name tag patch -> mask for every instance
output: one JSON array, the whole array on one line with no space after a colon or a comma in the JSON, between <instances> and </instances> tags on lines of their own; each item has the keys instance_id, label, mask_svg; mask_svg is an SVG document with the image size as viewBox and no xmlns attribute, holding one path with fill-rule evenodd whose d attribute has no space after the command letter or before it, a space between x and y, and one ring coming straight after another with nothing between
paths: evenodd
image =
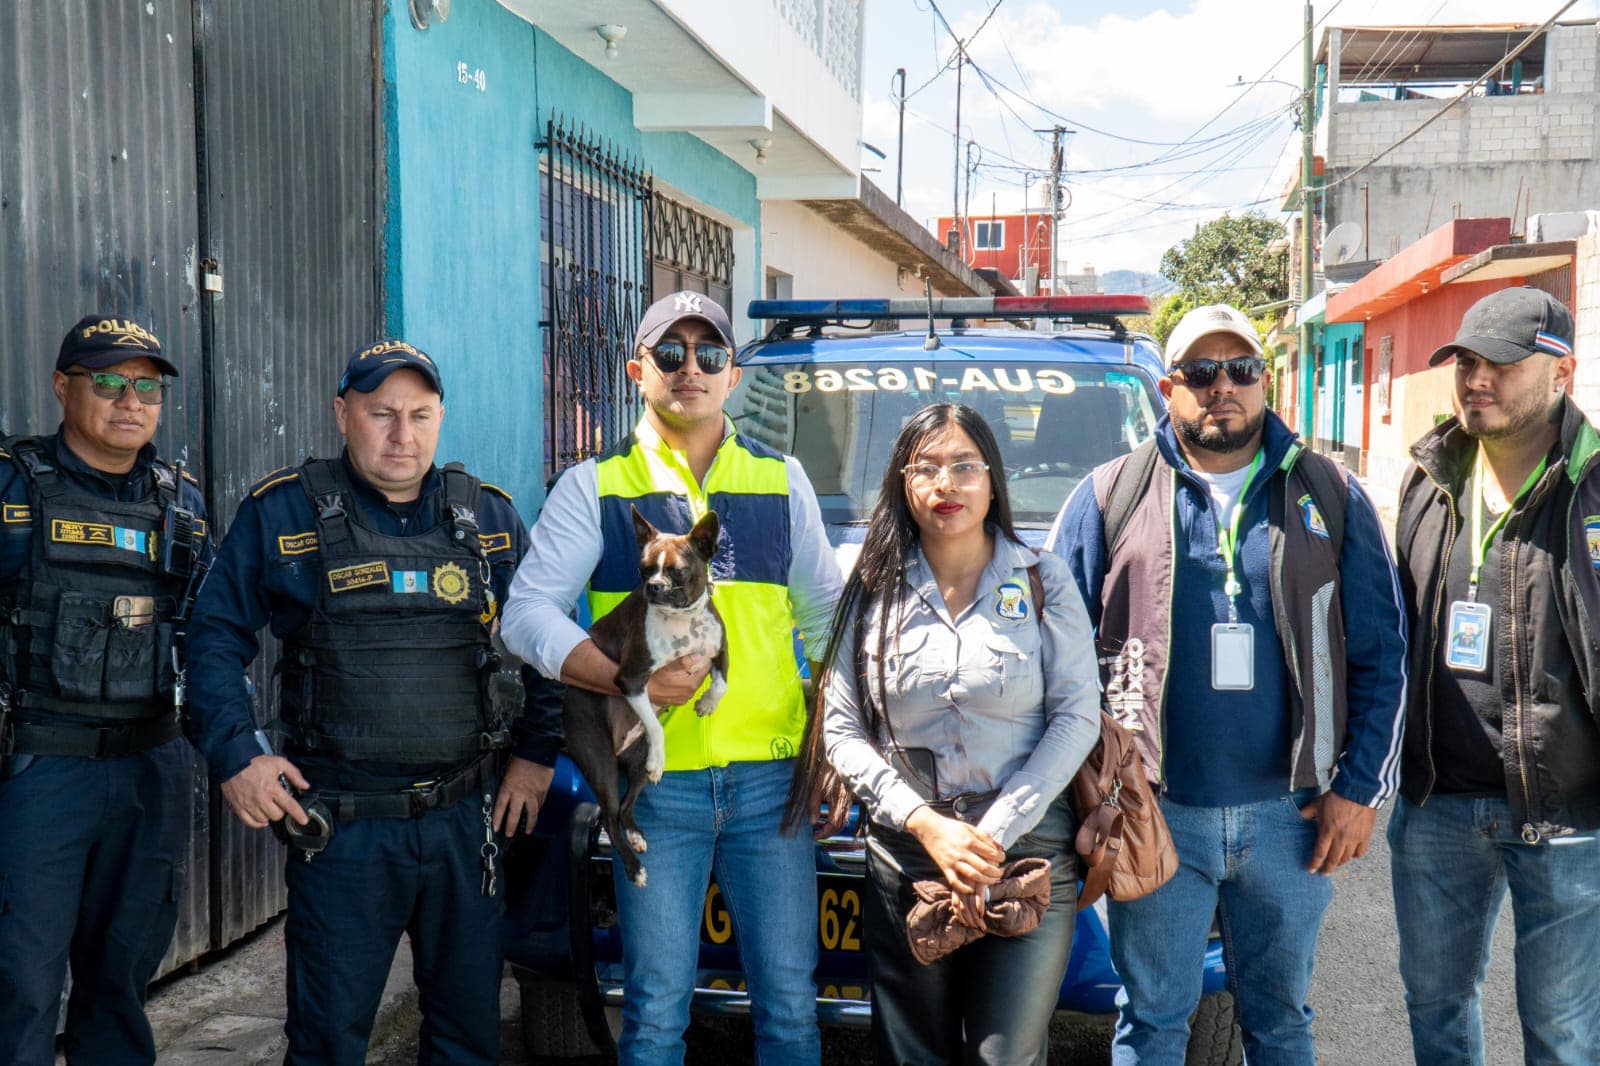
<instances>
[{"instance_id":1,"label":"name tag patch","mask_svg":"<svg viewBox=\"0 0 1600 1066\"><path fill-rule=\"evenodd\" d=\"M154 537L147 531L101 523L92 523L58 519L53 519L51 525L51 540L57 543L91 546L111 547L147 555L152 553L154 546Z\"/></svg>"},{"instance_id":2,"label":"name tag patch","mask_svg":"<svg viewBox=\"0 0 1600 1066\"><path fill-rule=\"evenodd\" d=\"M328 571L327 575L330 591L336 594L368 587L390 585L390 571L386 561L379 560L367 563L355 564Z\"/></svg>"},{"instance_id":3,"label":"name tag patch","mask_svg":"<svg viewBox=\"0 0 1600 1066\"><path fill-rule=\"evenodd\" d=\"M318 550L317 534L313 531L287 535L280 535L277 539L279 553L283 555L293 555L304 554Z\"/></svg>"},{"instance_id":4,"label":"name tag patch","mask_svg":"<svg viewBox=\"0 0 1600 1066\"><path fill-rule=\"evenodd\" d=\"M397 594L427 593L428 589L428 578L427 571L410 570L408 571L395 571L392 576L392 591Z\"/></svg>"},{"instance_id":5,"label":"name tag patch","mask_svg":"<svg viewBox=\"0 0 1600 1066\"><path fill-rule=\"evenodd\" d=\"M27 523L31 521L31 510L28 505L4 504L0 509L0 521L6 524L16 524Z\"/></svg>"}]
</instances>

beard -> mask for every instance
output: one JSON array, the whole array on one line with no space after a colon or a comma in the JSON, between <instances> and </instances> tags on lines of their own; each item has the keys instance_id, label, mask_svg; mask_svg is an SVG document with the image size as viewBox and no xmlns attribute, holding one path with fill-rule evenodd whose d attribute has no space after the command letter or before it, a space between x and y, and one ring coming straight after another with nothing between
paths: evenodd
<instances>
[{"instance_id":1,"label":"beard","mask_svg":"<svg viewBox=\"0 0 1600 1066\"><path fill-rule=\"evenodd\" d=\"M1547 393L1540 389L1530 389L1519 396L1498 395L1497 400L1498 411L1487 412L1468 410L1458 403L1457 410L1458 418L1466 432L1476 439L1497 440L1517 437L1536 427L1555 420L1553 409L1546 401Z\"/></svg>"},{"instance_id":2,"label":"beard","mask_svg":"<svg viewBox=\"0 0 1600 1066\"><path fill-rule=\"evenodd\" d=\"M1172 424L1181 440L1192 447L1220 454L1232 453L1251 444L1264 425L1266 411L1265 406L1235 431L1216 424L1206 425L1203 417L1191 420L1172 417Z\"/></svg>"}]
</instances>

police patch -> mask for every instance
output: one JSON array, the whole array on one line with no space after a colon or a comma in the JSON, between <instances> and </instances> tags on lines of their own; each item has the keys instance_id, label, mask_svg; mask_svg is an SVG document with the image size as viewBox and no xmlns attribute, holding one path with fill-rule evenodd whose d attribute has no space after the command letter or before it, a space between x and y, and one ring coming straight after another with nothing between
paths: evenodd
<instances>
[{"instance_id":1,"label":"police patch","mask_svg":"<svg viewBox=\"0 0 1600 1066\"><path fill-rule=\"evenodd\" d=\"M367 563L355 564L328 571L327 576L330 592L337 594L367 587L390 585L390 573L387 562L381 560Z\"/></svg>"},{"instance_id":2,"label":"police patch","mask_svg":"<svg viewBox=\"0 0 1600 1066\"><path fill-rule=\"evenodd\" d=\"M403 570L393 572L391 584L391 591L396 594L413 594L426 593L428 589L428 575L426 570Z\"/></svg>"},{"instance_id":3,"label":"police patch","mask_svg":"<svg viewBox=\"0 0 1600 1066\"><path fill-rule=\"evenodd\" d=\"M277 540L279 553L283 555L294 555L310 553L317 550L318 544L316 531L309 531L300 533L279 536Z\"/></svg>"},{"instance_id":4,"label":"police patch","mask_svg":"<svg viewBox=\"0 0 1600 1066\"><path fill-rule=\"evenodd\" d=\"M511 549L511 541L509 532L504 531L492 534L479 534L479 539L485 554Z\"/></svg>"},{"instance_id":5,"label":"police patch","mask_svg":"<svg viewBox=\"0 0 1600 1066\"><path fill-rule=\"evenodd\" d=\"M59 519L54 519L51 524L51 540L57 543L117 547L114 527L108 524L90 523Z\"/></svg>"},{"instance_id":6,"label":"police patch","mask_svg":"<svg viewBox=\"0 0 1600 1066\"><path fill-rule=\"evenodd\" d=\"M31 510L28 505L4 504L0 509L0 521L6 524L19 524L31 522Z\"/></svg>"},{"instance_id":7,"label":"police patch","mask_svg":"<svg viewBox=\"0 0 1600 1066\"><path fill-rule=\"evenodd\" d=\"M1306 528L1311 532L1324 538L1329 538L1329 533L1324 518L1310 495L1306 494L1301 497L1298 502Z\"/></svg>"},{"instance_id":8,"label":"police patch","mask_svg":"<svg viewBox=\"0 0 1600 1066\"><path fill-rule=\"evenodd\" d=\"M1027 618L1028 608L1024 590L1017 582L1008 580L997 587L996 593L997 597L994 608L996 615L1003 619L1015 621Z\"/></svg>"},{"instance_id":9,"label":"police patch","mask_svg":"<svg viewBox=\"0 0 1600 1066\"><path fill-rule=\"evenodd\" d=\"M448 604L462 603L467 597L469 587L467 571L456 563L445 563L433 570L433 591L436 597Z\"/></svg>"},{"instance_id":10,"label":"police patch","mask_svg":"<svg viewBox=\"0 0 1600 1066\"><path fill-rule=\"evenodd\" d=\"M1592 565L1596 570L1600 570L1600 515L1591 515L1584 518L1584 525L1588 552Z\"/></svg>"}]
</instances>

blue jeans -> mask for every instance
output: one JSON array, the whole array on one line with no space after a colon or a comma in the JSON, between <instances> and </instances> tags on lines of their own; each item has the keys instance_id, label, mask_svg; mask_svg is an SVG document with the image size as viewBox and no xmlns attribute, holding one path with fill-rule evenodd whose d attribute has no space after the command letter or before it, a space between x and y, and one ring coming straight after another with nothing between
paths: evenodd
<instances>
[{"instance_id":1,"label":"blue jeans","mask_svg":"<svg viewBox=\"0 0 1600 1066\"><path fill-rule=\"evenodd\" d=\"M793 769L793 760L733 764L706 770L669 772L641 793L633 813L649 847L643 856L648 886L636 888L613 862L624 958L623 1032L618 1046L621 1064L682 1064L697 972L701 922L708 881L713 869L730 915L751 999L758 1065L815 1064L821 1059L815 1000L818 910L814 850L809 832L783 836L779 827Z\"/></svg>"},{"instance_id":2,"label":"blue jeans","mask_svg":"<svg viewBox=\"0 0 1600 1066\"><path fill-rule=\"evenodd\" d=\"M1268 801L1230 807L1189 807L1166 800L1161 803L1179 855L1179 868L1169 883L1143 899L1108 905L1112 960L1124 983L1113 1049L1114 1066L1183 1064L1189 1035L1188 1020L1201 997L1205 950L1213 918L1219 911L1230 992L1235 996L1247 1061L1253 1066L1282 1066L1314 1063L1310 1009L1306 1004L1317 938L1332 891L1331 878L1307 872L1316 837L1316 823L1302 818L1298 809L1315 796L1310 789Z\"/></svg>"},{"instance_id":3,"label":"blue jeans","mask_svg":"<svg viewBox=\"0 0 1600 1066\"><path fill-rule=\"evenodd\" d=\"M1435 794L1422 807L1403 800L1395 808L1388 828L1403 979L1416 1061L1431 1066L1485 1063L1480 996L1496 919L1508 887L1513 898L1516 996L1527 1064L1600 1064L1600 983L1595 980L1596 959L1600 959L1600 835L1593 831L1525 844L1506 799Z\"/></svg>"}]
</instances>

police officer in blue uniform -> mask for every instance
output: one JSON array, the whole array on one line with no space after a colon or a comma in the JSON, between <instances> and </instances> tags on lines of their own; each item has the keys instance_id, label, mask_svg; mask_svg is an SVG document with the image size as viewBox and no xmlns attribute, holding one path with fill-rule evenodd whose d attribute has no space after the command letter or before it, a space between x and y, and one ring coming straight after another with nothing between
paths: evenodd
<instances>
[{"instance_id":1,"label":"police officer in blue uniform","mask_svg":"<svg viewBox=\"0 0 1600 1066\"><path fill-rule=\"evenodd\" d=\"M332 407L347 447L336 460L314 460L264 477L243 500L202 591L189 632L191 732L235 814L252 828L277 823L289 835L287 943L288 1063L362 1064L381 993L402 933L409 933L420 994L422 1062L492 1063L499 1054L501 835L531 830L560 746L560 695L522 668L523 692L507 700L491 636L528 535L507 494L455 465L433 466L445 392L434 360L407 343L391 339L351 357ZM259 651L257 632L267 624L284 645L278 665L284 755L276 755L253 717L244 672Z\"/></svg>"},{"instance_id":2,"label":"police officer in blue uniform","mask_svg":"<svg viewBox=\"0 0 1600 1066\"><path fill-rule=\"evenodd\" d=\"M190 818L192 757L179 724L178 646L185 612L208 559L203 500L192 480L158 458L153 445L169 378L179 373L148 328L118 315L93 313L76 323L61 343L52 382L64 416L55 435L0 441L0 1063L53 1064L61 993L70 961L73 983L63 1037L68 1063L153 1063L155 1043L143 1009L147 987L174 934Z\"/></svg>"}]
</instances>

